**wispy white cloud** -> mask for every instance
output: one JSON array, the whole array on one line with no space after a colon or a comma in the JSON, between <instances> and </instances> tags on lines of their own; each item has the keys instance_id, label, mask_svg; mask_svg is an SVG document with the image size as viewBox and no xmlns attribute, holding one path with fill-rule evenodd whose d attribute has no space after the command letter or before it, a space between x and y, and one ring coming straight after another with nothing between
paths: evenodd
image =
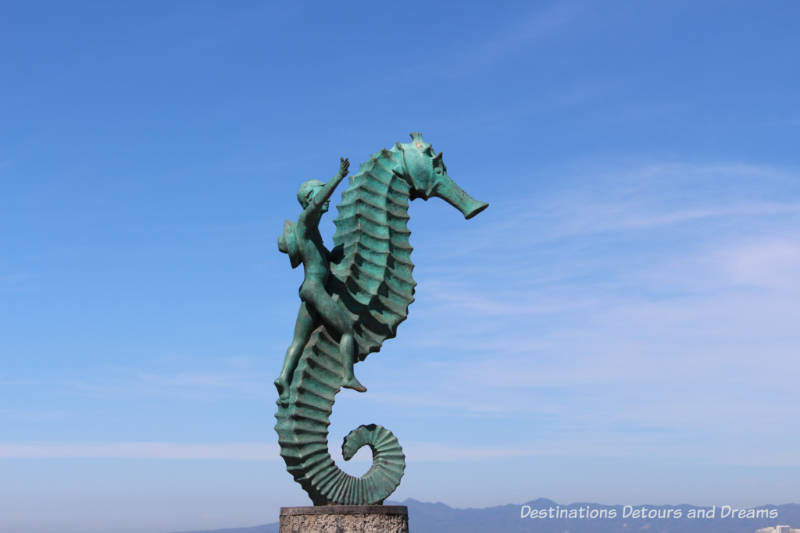
<instances>
[{"instance_id":1,"label":"wispy white cloud","mask_svg":"<svg viewBox=\"0 0 800 533\"><path fill-rule=\"evenodd\" d=\"M473 67L487 63L494 63L534 43L558 34L565 26L571 23L581 12L580 6L572 3L560 3L544 9L538 8L517 18L500 32L481 42L477 43L469 54L463 54L462 57L468 57Z\"/></svg>"},{"instance_id":2,"label":"wispy white cloud","mask_svg":"<svg viewBox=\"0 0 800 533\"><path fill-rule=\"evenodd\" d=\"M773 203L758 202L725 207L711 207L670 211L658 214L626 214L620 217L610 217L602 223L584 227L585 231L589 232L621 230L632 230L652 228L696 221L704 219L724 217L757 216L769 216L800 213L800 203ZM625 206L607 206L608 214L618 215L626 211Z\"/></svg>"},{"instance_id":3,"label":"wispy white cloud","mask_svg":"<svg viewBox=\"0 0 800 533\"><path fill-rule=\"evenodd\" d=\"M231 461L281 461L277 445L272 443L193 443L145 442L0 442L0 459L138 459L194 461L220 460ZM420 462L466 462L518 457L587 456L585 446L571 435L527 446L463 446L422 441L402 442L407 461ZM708 450L693 444L677 444L678 456L688 459L711 459L716 462L739 464L754 464L776 466L800 466L800 452L786 450L770 457L743 455L737 449L736 454L723 453L708 457ZM630 435L616 436L604 434L593 437L590 456L628 458L653 456L652 442L644 435ZM343 461L339 450L332 450L332 458L340 465L372 462L369 455L360 453L349 462ZM669 436L660 435L659 439L670 440Z\"/></svg>"},{"instance_id":4,"label":"wispy white cloud","mask_svg":"<svg viewBox=\"0 0 800 533\"><path fill-rule=\"evenodd\" d=\"M718 252L717 257L721 264L724 272L732 283L744 286L792 291L800 290L800 233L795 238L788 240L777 238L770 238L748 242L727 248Z\"/></svg>"},{"instance_id":5,"label":"wispy white cloud","mask_svg":"<svg viewBox=\"0 0 800 533\"><path fill-rule=\"evenodd\" d=\"M724 219L754 220L760 218L795 216L800 214L797 185L800 181L800 170L736 163L722 164L632 163L607 161L606 166L588 165L548 171L559 174L560 187L547 187L546 192L516 198L494 208L503 212L490 223L481 224L471 236L466 253L473 254L489 245L509 251L527 246L535 246L569 237L602 233L667 228L689 223L702 224ZM619 171L609 171L608 165L620 165ZM513 242L508 241L507 236L514 236Z\"/></svg>"},{"instance_id":6,"label":"wispy white cloud","mask_svg":"<svg viewBox=\"0 0 800 533\"><path fill-rule=\"evenodd\" d=\"M0 458L110 458L135 459L223 460L251 460L268 461L280 459L277 445L269 443L179 443L157 442L0 442Z\"/></svg>"},{"instance_id":7,"label":"wispy white cloud","mask_svg":"<svg viewBox=\"0 0 800 533\"><path fill-rule=\"evenodd\" d=\"M228 389L234 388L240 390L248 386L251 381L246 374L228 372L223 373L187 371L165 374L141 373L136 374L136 379L141 383L160 387L189 388L194 387L205 388Z\"/></svg>"},{"instance_id":8,"label":"wispy white cloud","mask_svg":"<svg viewBox=\"0 0 800 533\"><path fill-rule=\"evenodd\" d=\"M460 313L478 314L484 317L519 315L530 315L549 314L590 308L598 304L596 299L590 297L576 298L557 298L552 295L546 295L538 294L538 298L531 298L532 293L506 288L493 288L491 292L478 292L474 290L468 290L461 284L445 279L431 279L426 284L427 297L433 300L439 313L443 308L450 309L458 309Z\"/></svg>"},{"instance_id":9,"label":"wispy white cloud","mask_svg":"<svg viewBox=\"0 0 800 533\"><path fill-rule=\"evenodd\" d=\"M408 460L424 462L463 462L525 457L571 457L616 458L629 460L642 459L656 460L663 458L704 461L713 464L724 464L746 466L776 466L793 467L800 466L800 452L791 448L783 449L772 455L760 454L752 449L733 445L723 450L710 450L707 446L677 441L669 435L661 434L656 438L663 446L656 448L652 436L640 434L594 434L589 449L578 435L570 435L560 438L549 438L547 442L528 446L483 446L467 447L411 442L404 447Z\"/></svg>"},{"instance_id":10,"label":"wispy white cloud","mask_svg":"<svg viewBox=\"0 0 800 533\"><path fill-rule=\"evenodd\" d=\"M530 430L518 428L516 444L539 433L559 443L559 433L571 430L576 454L592 455L597 438L607 438L631 454L654 450L676 459L687 458L733 464L797 464L796 446L800 429L788 429L765 440L773 429L797 418L796 377L800 372L799 292L800 284L800 189L800 172L740 164L688 165L647 165L627 172L624 178L607 174L575 191L566 184L541 197L520 200L525 207L510 209L468 238L436 253L444 266L460 258L459 277L450 269L427 270L427 279L420 279L413 335L403 346L427 354L425 363L417 366L419 395L390 394L386 401L404 405L427 404L426 416L488 416L530 425ZM628 434L641 436L640 447L629 445ZM667 446L665 434L677 440Z\"/></svg>"},{"instance_id":11,"label":"wispy white cloud","mask_svg":"<svg viewBox=\"0 0 800 533\"><path fill-rule=\"evenodd\" d=\"M572 23L581 12L580 5L560 3L550 7L537 6L525 13L519 14L502 26L502 29L483 39L477 39L470 43L459 43L459 46L436 57L436 62L425 66L433 74L443 74L441 65L449 65L445 72L449 75L458 74L474 74L500 61L507 61L509 57L538 43L558 35L564 27ZM420 68L418 60L412 68L416 70Z\"/></svg>"},{"instance_id":12,"label":"wispy white cloud","mask_svg":"<svg viewBox=\"0 0 800 533\"><path fill-rule=\"evenodd\" d=\"M243 396L259 400L270 397L275 393L271 382L263 377L264 366L268 363L267 357L262 358L245 356L223 356L210 359L172 354L149 360L147 365L141 362L135 367L128 365L120 365L105 369L100 378L55 379L50 381L20 382L18 385L45 386L69 389L90 397L172 396L190 399L197 398L207 399L228 396ZM150 370L140 370L148 365Z\"/></svg>"}]
</instances>

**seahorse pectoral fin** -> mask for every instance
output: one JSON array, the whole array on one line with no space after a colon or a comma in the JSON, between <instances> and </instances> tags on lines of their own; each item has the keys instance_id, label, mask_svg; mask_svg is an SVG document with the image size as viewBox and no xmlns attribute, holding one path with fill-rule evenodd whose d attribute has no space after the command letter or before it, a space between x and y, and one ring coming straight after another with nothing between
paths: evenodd
<instances>
[{"instance_id":1,"label":"seahorse pectoral fin","mask_svg":"<svg viewBox=\"0 0 800 533\"><path fill-rule=\"evenodd\" d=\"M436 176L433 186L428 196L436 196L441 198L462 212L466 219L470 219L488 207L488 203L482 202L473 198L457 185L445 172Z\"/></svg>"}]
</instances>

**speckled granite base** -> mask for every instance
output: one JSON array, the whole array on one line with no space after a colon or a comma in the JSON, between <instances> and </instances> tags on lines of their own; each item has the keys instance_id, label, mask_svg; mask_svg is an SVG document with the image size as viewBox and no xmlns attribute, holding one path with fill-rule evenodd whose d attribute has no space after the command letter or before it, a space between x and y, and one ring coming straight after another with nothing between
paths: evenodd
<instances>
[{"instance_id":1,"label":"speckled granite base","mask_svg":"<svg viewBox=\"0 0 800 533\"><path fill-rule=\"evenodd\" d=\"M280 533L408 533L408 511L406 506L365 505L361 506L338 505L328 506L298 507L282 507L280 513Z\"/></svg>"}]
</instances>

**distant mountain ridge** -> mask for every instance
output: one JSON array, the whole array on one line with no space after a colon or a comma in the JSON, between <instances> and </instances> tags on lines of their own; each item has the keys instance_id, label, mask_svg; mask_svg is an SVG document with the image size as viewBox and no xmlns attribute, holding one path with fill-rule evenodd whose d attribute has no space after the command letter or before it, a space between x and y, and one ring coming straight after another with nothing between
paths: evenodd
<instances>
[{"instance_id":1,"label":"distant mountain ridge","mask_svg":"<svg viewBox=\"0 0 800 533\"><path fill-rule=\"evenodd\" d=\"M757 529L783 524L800 528L800 504L765 505L751 509L762 510L760 518L747 518L748 512L743 509L742 518L723 517L723 509L717 505L714 518L688 518L690 511L698 512L712 508L685 504L677 505L639 505L626 507L622 505L604 505L578 502L564 506L544 497L521 504L512 504L483 508L456 509L441 503L428 503L410 499L400 502L386 502L395 505L406 505L409 510L409 528L412 533L440 533L452 531L462 533L515 533L519 532L540 533L628 533L639 531L650 533L754 533ZM185 532L181 533L279 533L278 522L252 527ZM530 518L530 516L548 516L552 514L564 518ZM631 516L637 510L642 517ZM676 518L677 510L681 511L681 518ZM529 510L527 518L520 517ZM603 517L590 519L589 515Z\"/></svg>"}]
</instances>

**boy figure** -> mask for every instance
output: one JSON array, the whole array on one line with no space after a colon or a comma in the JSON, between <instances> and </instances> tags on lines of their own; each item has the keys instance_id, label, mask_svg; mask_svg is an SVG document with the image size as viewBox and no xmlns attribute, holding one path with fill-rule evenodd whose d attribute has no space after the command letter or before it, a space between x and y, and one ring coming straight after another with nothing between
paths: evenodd
<instances>
[{"instance_id":1,"label":"boy figure","mask_svg":"<svg viewBox=\"0 0 800 533\"><path fill-rule=\"evenodd\" d=\"M283 234L278 240L279 251L289 254L293 269L303 262L305 274L299 293L302 302L297 316L292 343L287 350L281 374L274 382L282 401L288 399L289 385L303 350L313 330L322 322L336 329L340 335L339 349L345 373L343 386L363 393L367 390L355 377L353 371L356 349L351 316L342 303L333 299L327 291L326 286L330 273L330 253L324 245L318 227L322 214L328 210L330 196L349 171L349 160L341 157L339 171L327 184L317 180L310 180L302 183L296 195L303 209L295 224L289 221L285 223Z\"/></svg>"}]
</instances>

